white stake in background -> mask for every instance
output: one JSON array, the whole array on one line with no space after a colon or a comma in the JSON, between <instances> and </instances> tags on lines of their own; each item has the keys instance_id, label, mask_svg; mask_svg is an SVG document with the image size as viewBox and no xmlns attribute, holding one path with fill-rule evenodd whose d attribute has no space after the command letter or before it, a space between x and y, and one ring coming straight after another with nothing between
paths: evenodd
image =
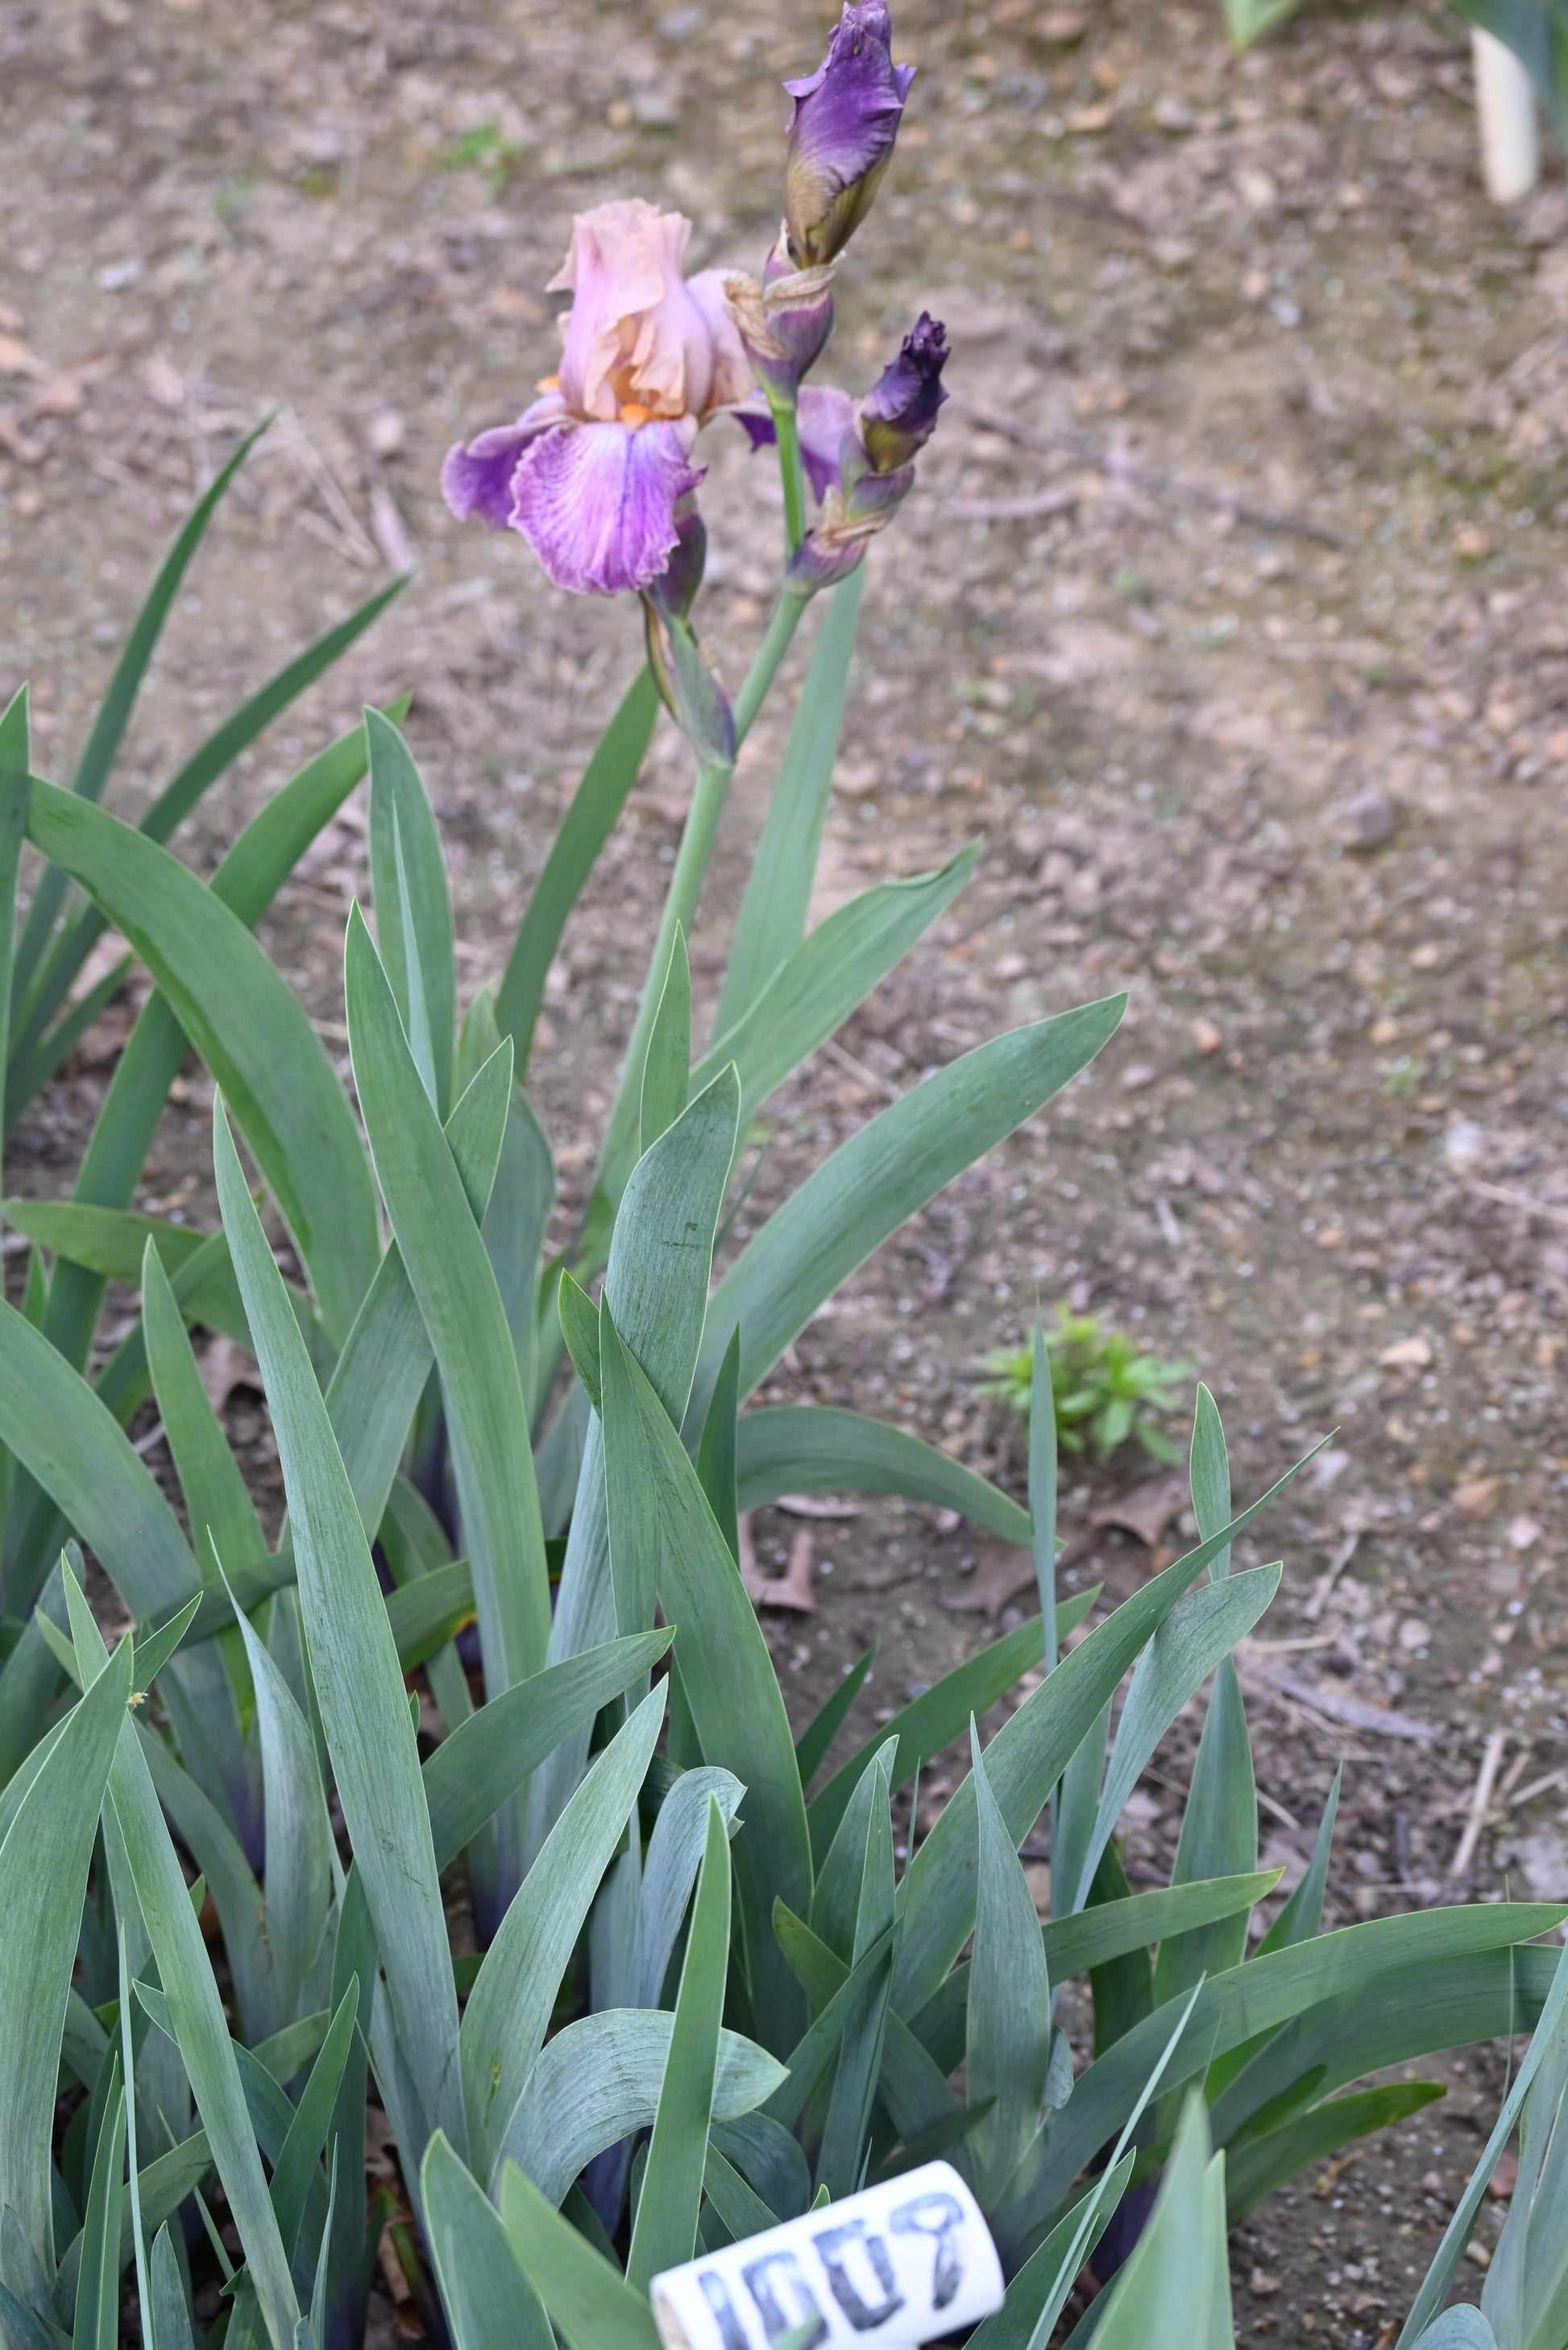
<instances>
[{"instance_id":1,"label":"white stake in background","mask_svg":"<svg viewBox=\"0 0 1568 2350\"><path fill-rule=\"evenodd\" d=\"M952 2167L939 2160L654 2277L649 2296L665 2350L761 2350L805 2324L814 2350L909 2350L975 2322L1002 2306L1004 2288L1000 2262L986 2222L969 2188Z\"/></svg>"},{"instance_id":2,"label":"white stake in background","mask_svg":"<svg viewBox=\"0 0 1568 2350\"><path fill-rule=\"evenodd\" d=\"M1471 40L1484 182L1492 202L1511 205L1530 193L1537 182L1541 164L1534 91L1528 71L1514 52L1481 27L1472 26Z\"/></svg>"}]
</instances>

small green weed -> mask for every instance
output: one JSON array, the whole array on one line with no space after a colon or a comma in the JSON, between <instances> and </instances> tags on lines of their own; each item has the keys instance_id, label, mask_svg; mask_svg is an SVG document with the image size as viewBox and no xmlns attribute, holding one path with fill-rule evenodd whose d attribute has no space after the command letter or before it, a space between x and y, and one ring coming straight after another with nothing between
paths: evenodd
<instances>
[{"instance_id":1,"label":"small green weed","mask_svg":"<svg viewBox=\"0 0 1568 2350\"><path fill-rule=\"evenodd\" d=\"M1427 1066L1424 1062L1403 1055L1389 1066L1381 1081L1380 1091L1386 1097L1401 1098L1413 1094L1419 1088L1427 1075Z\"/></svg>"},{"instance_id":2,"label":"small green weed","mask_svg":"<svg viewBox=\"0 0 1568 2350\"><path fill-rule=\"evenodd\" d=\"M1179 1408L1180 1387L1191 1374L1192 1366L1144 1352L1127 1333L1106 1326L1100 1316L1075 1314L1058 1305L1054 1325L1046 1334L1058 1440L1064 1449L1107 1459L1131 1436L1157 1459L1174 1463L1179 1454L1158 1424L1158 1417ZM1022 1419L1028 1418L1032 1381L1032 1346L995 1349L982 1357L981 1367L989 1374L975 1392L1004 1401Z\"/></svg>"},{"instance_id":3,"label":"small green weed","mask_svg":"<svg viewBox=\"0 0 1568 2350\"><path fill-rule=\"evenodd\" d=\"M448 146L437 151L433 160L435 168L445 172L476 168L486 172L492 194L498 197L504 191L511 174L524 154L521 145L504 132L495 122L487 121L473 126Z\"/></svg>"}]
</instances>

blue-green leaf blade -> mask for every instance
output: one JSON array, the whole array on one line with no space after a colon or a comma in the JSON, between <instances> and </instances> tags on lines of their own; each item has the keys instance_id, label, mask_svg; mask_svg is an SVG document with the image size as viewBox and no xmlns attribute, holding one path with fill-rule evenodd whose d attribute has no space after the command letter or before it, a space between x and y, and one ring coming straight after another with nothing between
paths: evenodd
<instances>
[{"instance_id":1,"label":"blue-green leaf blade","mask_svg":"<svg viewBox=\"0 0 1568 2350\"><path fill-rule=\"evenodd\" d=\"M439 2131L429 2143L421 2170L421 2199L443 2306L458 2350L556 2350L549 2321L513 2250L500 2215Z\"/></svg>"},{"instance_id":2,"label":"blue-green leaf blade","mask_svg":"<svg viewBox=\"0 0 1568 2350\"><path fill-rule=\"evenodd\" d=\"M327 1053L283 978L238 918L176 858L119 819L44 783L34 782L29 812L29 838L83 885L144 960L173 1013L228 1097L308 1266L328 1330L342 1338L380 1255L373 1191L351 1110Z\"/></svg>"},{"instance_id":3,"label":"blue-green leaf blade","mask_svg":"<svg viewBox=\"0 0 1568 2350\"><path fill-rule=\"evenodd\" d=\"M528 2278L571 2350L662 2350L649 2303L541 2194L514 2165L507 2162L502 2172L499 2196L501 2213L510 2242Z\"/></svg>"},{"instance_id":4,"label":"blue-green leaf blade","mask_svg":"<svg viewBox=\"0 0 1568 2350\"><path fill-rule=\"evenodd\" d=\"M886 1238L958 1173L1032 1115L1094 1057L1118 1024L1126 999L1118 996L1024 1027L980 1046L919 1084L873 1118L812 1174L762 1228L722 1278L713 1297L688 1415L700 1427L729 1335L738 1322L742 1330L741 1393L747 1396L824 1301Z\"/></svg>"},{"instance_id":5,"label":"blue-green leaf blade","mask_svg":"<svg viewBox=\"0 0 1568 2350\"><path fill-rule=\"evenodd\" d=\"M131 1657L128 1648L67 1720L0 1842L0 2210L14 2210L47 2275L54 2266L50 2152L57 2076L80 1920L99 1811L130 1690Z\"/></svg>"},{"instance_id":6,"label":"blue-green leaf blade","mask_svg":"<svg viewBox=\"0 0 1568 2350\"><path fill-rule=\"evenodd\" d=\"M733 1559L676 1430L630 1348L622 1348L628 1377L625 1399L636 1425L619 1425L619 1399L607 1394L606 1452L625 1441L638 1447L650 1471L649 1512L657 1516L660 1544L659 1596L667 1620L675 1625L682 1689L695 1721L705 1762L732 1771L747 1789L744 1828L735 1852L735 1880L762 2037L775 2049L794 2043L801 2020L798 1996L781 1965L772 1930L773 1899L780 1896L797 1912L808 1908L812 1876L810 1842L788 1721L765 1641Z\"/></svg>"},{"instance_id":7,"label":"blue-green leaf blade","mask_svg":"<svg viewBox=\"0 0 1568 2350\"><path fill-rule=\"evenodd\" d=\"M466 2145L458 2065L456 2001L430 1825L399 1661L355 1498L320 1393L253 1201L220 1104L214 1113L214 1151L220 1204L273 1417L289 1507L301 1608L325 1731L401 2041L430 2128L442 2126L459 2146Z\"/></svg>"},{"instance_id":8,"label":"blue-green leaf blade","mask_svg":"<svg viewBox=\"0 0 1568 2350\"><path fill-rule=\"evenodd\" d=\"M462 2075L477 2175L488 2177L519 2095L544 2041L562 1975L595 1892L618 1843L641 1785L663 1718L665 1692L662 1683L650 1693L597 1760L564 1810L515 1895L485 1956L465 2010L462 2029Z\"/></svg>"},{"instance_id":9,"label":"blue-green leaf blade","mask_svg":"<svg viewBox=\"0 0 1568 2350\"><path fill-rule=\"evenodd\" d=\"M953 1509L1002 1540L1023 1545L1030 1541L1030 1517L1006 1493L973 1471L908 1431L844 1408L815 1405L766 1406L742 1415L737 1422L737 1479L739 1508L749 1511L792 1492L886 1492Z\"/></svg>"},{"instance_id":10,"label":"blue-green leaf blade","mask_svg":"<svg viewBox=\"0 0 1568 2350\"><path fill-rule=\"evenodd\" d=\"M417 767L398 728L372 708L365 712L370 777L369 855L380 951L406 1025L410 1009L406 967L409 957L419 976L432 1052L438 1110L445 1118L452 1094L456 994L452 916L444 859L433 812ZM398 869L400 859L412 921L413 940L405 937Z\"/></svg>"},{"instance_id":11,"label":"blue-green leaf blade","mask_svg":"<svg viewBox=\"0 0 1568 2350\"><path fill-rule=\"evenodd\" d=\"M727 1823L716 1797L710 1794L705 1845L674 2012L669 2053L628 2260L628 2282L645 2291L652 2275L693 2257L713 2104L730 1944L731 1873Z\"/></svg>"},{"instance_id":12,"label":"blue-green leaf blade","mask_svg":"<svg viewBox=\"0 0 1568 2350\"><path fill-rule=\"evenodd\" d=\"M348 1015L357 1088L393 1232L441 1374L467 1552L473 1575L487 1688L495 1695L544 1666L550 1630L549 1586L527 1419L514 1351L497 1285L452 1150L418 1076L386 973L357 908L350 919L346 962Z\"/></svg>"}]
</instances>

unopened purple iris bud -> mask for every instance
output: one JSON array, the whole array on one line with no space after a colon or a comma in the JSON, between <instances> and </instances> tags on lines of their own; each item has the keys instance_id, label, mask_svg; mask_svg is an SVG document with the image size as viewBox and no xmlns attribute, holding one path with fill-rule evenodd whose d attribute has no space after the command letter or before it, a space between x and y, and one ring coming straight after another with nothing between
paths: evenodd
<instances>
[{"instance_id":1,"label":"unopened purple iris bud","mask_svg":"<svg viewBox=\"0 0 1568 2350\"><path fill-rule=\"evenodd\" d=\"M671 516L677 539L665 570L649 582L643 595L656 600L670 616L688 619L703 578L707 547L707 531L692 494L687 494L676 501Z\"/></svg>"},{"instance_id":2,"label":"unopened purple iris bud","mask_svg":"<svg viewBox=\"0 0 1568 2350\"><path fill-rule=\"evenodd\" d=\"M841 19L831 36L827 55L815 75L784 84L795 102L785 171L785 224L790 256L802 268L830 261L841 251L869 207L891 155L914 68L894 65L890 57L891 27L887 0L846 0Z\"/></svg>"},{"instance_id":3,"label":"unopened purple iris bud","mask_svg":"<svg viewBox=\"0 0 1568 2350\"><path fill-rule=\"evenodd\" d=\"M857 567L870 540L885 528L914 484L915 469L911 466L883 475L867 469L857 477L831 485L824 498L817 519L790 559L786 577L798 593L808 595L838 583Z\"/></svg>"},{"instance_id":4,"label":"unopened purple iris bud","mask_svg":"<svg viewBox=\"0 0 1568 2350\"><path fill-rule=\"evenodd\" d=\"M704 760L730 761L734 757L734 723L730 705L704 659L688 617L702 580L708 535L691 494L677 500L672 513L676 542L666 568L642 589L648 659L660 694L674 719Z\"/></svg>"},{"instance_id":5,"label":"unopened purple iris bud","mask_svg":"<svg viewBox=\"0 0 1568 2350\"><path fill-rule=\"evenodd\" d=\"M859 410L859 437L876 473L890 473L909 463L932 434L940 408L948 396L940 380L949 354L943 325L923 311L915 327Z\"/></svg>"},{"instance_id":6,"label":"unopened purple iris bud","mask_svg":"<svg viewBox=\"0 0 1568 2350\"><path fill-rule=\"evenodd\" d=\"M839 582L857 567L870 539L886 527L915 481L914 458L931 435L946 394L940 380L949 354L944 327L924 312L870 394L856 407L846 393L834 387L808 385L800 392L795 415L802 464L819 503L818 516L790 559L785 577L794 591L804 598ZM775 419L759 397L732 411L757 448L776 438Z\"/></svg>"},{"instance_id":7,"label":"unopened purple iris bud","mask_svg":"<svg viewBox=\"0 0 1568 2350\"><path fill-rule=\"evenodd\" d=\"M761 382L790 400L828 340L834 319L831 263L796 269L782 240L769 258L761 280L740 275L726 276L723 284L732 318Z\"/></svg>"}]
</instances>

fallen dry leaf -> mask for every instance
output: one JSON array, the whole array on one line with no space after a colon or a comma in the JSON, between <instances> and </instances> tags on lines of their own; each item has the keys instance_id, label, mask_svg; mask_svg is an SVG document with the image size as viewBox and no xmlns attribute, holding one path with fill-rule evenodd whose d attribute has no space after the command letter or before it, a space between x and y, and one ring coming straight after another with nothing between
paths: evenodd
<instances>
[{"instance_id":1,"label":"fallen dry leaf","mask_svg":"<svg viewBox=\"0 0 1568 2350\"><path fill-rule=\"evenodd\" d=\"M1057 1555L1058 1571L1093 1553L1096 1534L1110 1529L1128 1533L1149 1550L1151 1572L1171 1562L1163 1550L1164 1536L1189 1502L1189 1486L1184 1475L1177 1474L1150 1479L1096 1512L1087 1529L1073 1537ZM1034 1570L1032 1554L1011 1548L971 1576L961 1592L942 1595L941 1605L951 1612L981 1612L993 1617L1017 1594L1033 1582Z\"/></svg>"},{"instance_id":2,"label":"fallen dry leaf","mask_svg":"<svg viewBox=\"0 0 1568 2350\"><path fill-rule=\"evenodd\" d=\"M1014 1548L1006 1550L968 1576L960 1591L940 1595L941 1605L951 1612L979 1612L994 1617L1017 1594L1034 1582L1034 1567L1031 1553Z\"/></svg>"},{"instance_id":3,"label":"fallen dry leaf","mask_svg":"<svg viewBox=\"0 0 1568 2350\"><path fill-rule=\"evenodd\" d=\"M1152 1551L1158 1550L1167 1533L1187 1505L1189 1497L1188 1481L1182 1473L1151 1478L1096 1512L1091 1521L1092 1530L1116 1528L1131 1534Z\"/></svg>"},{"instance_id":4,"label":"fallen dry leaf","mask_svg":"<svg viewBox=\"0 0 1568 2350\"><path fill-rule=\"evenodd\" d=\"M1359 2149L1336 2156L1325 2165L1314 2186L1314 2196L1320 2199L1325 2199L1342 2176L1365 2159L1364 2152Z\"/></svg>"},{"instance_id":5,"label":"fallen dry leaf","mask_svg":"<svg viewBox=\"0 0 1568 2350\"><path fill-rule=\"evenodd\" d=\"M37 376L47 373L47 364L15 335L0 332L0 374Z\"/></svg>"},{"instance_id":6,"label":"fallen dry leaf","mask_svg":"<svg viewBox=\"0 0 1568 2350\"><path fill-rule=\"evenodd\" d=\"M13 412L0 409L0 449L23 463L30 464L37 463L43 452L41 447L25 437L18 427Z\"/></svg>"},{"instance_id":7,"label":"fallen dry leaf","mask_svg":"<svg viewBox=\"0 0 1568 2350\"><path fill-rule=\"evenodd\" d=\"M802 1527L794 1538L784 1575L776 1578L763 1575L758 1567L751 1535L751 1513L741 1513L737 1522L740 1569L744 1588L756 1605L815 1615L817 1607L813 1580L815 1540L809 1527Z\"/></svg>"},{"instance_id":8,"label":"fallen dry leaf","mask_svg":"<svg viewBox=\"0 0 1568 2350\"><path fill-rule=\"evenodd\" d=\"M26 403L23 413L29 417L69 417L78 414L85 403L87 388L112 371L115 362L110 357L100 356L88 359L49 373L36 394Z\"/></svg>"},{"instance_id":9,"label":"fallen dry leaf","mask_svg":"<svg viewBox=\"0 0 1568 2350\"><path fill-rule=\"evenodd\" d=\"M1501 1479L1496 1475L1469 1479L1457 1487L1452 1497L1454 1508L1461 1514L1471 1517L1481 1517L1490 1513L1496 1505L1501 1491Z\"/></svg>"}]
</instances>

